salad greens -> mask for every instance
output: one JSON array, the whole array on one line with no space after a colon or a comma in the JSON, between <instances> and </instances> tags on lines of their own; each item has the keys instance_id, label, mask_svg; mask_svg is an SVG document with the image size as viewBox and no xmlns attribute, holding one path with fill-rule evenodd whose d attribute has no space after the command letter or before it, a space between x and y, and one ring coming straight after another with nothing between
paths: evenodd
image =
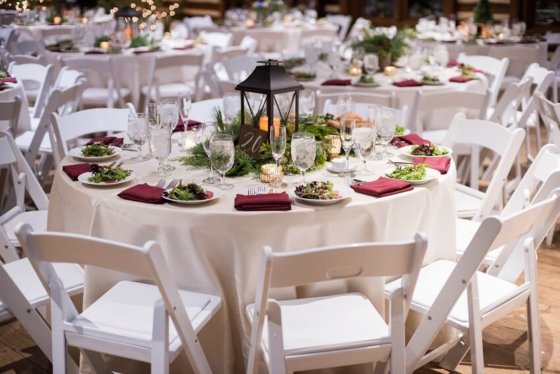
<instances>
[{"instance_id":1,"label":"salad greens","mask_svg":"<svg viewBox=\"0 0 560 374\"><path fill-rule=\"evenodd\" d=\"M168 198L176 200L188 201L197 200L205 200L211 197L201 186L195 183L190 183L186 185L182 185L182 181L180 184L167 193Z\"/></svg>"},{"instance_id":2,"label":"salad greens","mask_svg":"<svg viewBox=\"0 0 560 374\"><path fill-rule=\"evenodd\" d=\"M296 80L310 80L315 79L316 75L314 72L302 71L293 71L292 74Z\"/></svg>"},{"instance_id":3,"label":"salad greens","mask_svg":"<svg viewBox=\"0 0 560 374\"><path fill-rule=\"evenodd\" d=\"M426 175L426 164L417 164L413 165L404 167L398 167L391 172L385 175L390 178L408 181L413 180L423 180Z\"/></svg>"},{"instance_id":4,"label":"salad greens","mask_svg":"<svg viewBox=\"0 0 560 374\"><path fill-rule=\"evenodd\" d=\"M114 154L114 150L109 146L103 143L93 143L95 144L88 145L84 147L81 151L82 155L86 157L98 157L109 156Z\"/></svg>"},{"instance_id":5,"label":"salad greens","mask_svg":"<svg viewBox=\"0 0 560 374\"><path fill-rule=\"evenodd\" d=\"M108 166L92 165L92 175L88 179L89 182L96 183L113 183L118 182L126 178L131 175L131 171L120 167L112 167Z\"/></svg>"},{"instance_id":6,"label":"salad greens","mask_svg":"<svg viewBox=\"0 0 560 374\"><path fill-rule=\"evenodd\" d=\"M448 154L449 153L446 149L430 143L430 144L419 145L413 146L410 153L411 155L420 156L443 156Z\"/></svg>"},{"instance_id":7,"label":"salad greens","mask_svg":"<svg viewBox=\"0 0 560 374\"><path fill-rule=\"evenodd\" d=\"M314 181L308 183L304 185L300 185L295 187L295 193L298 197L307 199L324 200L331 200L335 199L340 198L340 194L338 191L334 191L334 187L331 181Z\"/></svg>"},{"instance_id":8,"label":"salad greens","mask_svg":"<svg viewBox=\"0 0 560 374\"><path fill-rule=\"evenodd\" d=\"M395 130L395 136L400 136L404 135L405 129L405 127L401 125L397 124Z\"/></svg>"},{"instance_id":9,"label":"salad greens","mask_svg":"<svg viewBox=\"0 0 560 374\"><path fill-rule=\"evenodd\" d=\"M375 82L374 76L362 75L359 80L359 83L368 84L374 84Z\"/></svg>"},{"instance_id":10,"label":"salad greens","mask_svg":"<svg viewBox=\"0 0 560 374\"><path fill-rule=\"evenodd\" d=\"M435 83L436 82L440 82L439 78L436 76L425 75L422 77L422 81L425 82L431 82Z\"/></svg>"}]
</instances>

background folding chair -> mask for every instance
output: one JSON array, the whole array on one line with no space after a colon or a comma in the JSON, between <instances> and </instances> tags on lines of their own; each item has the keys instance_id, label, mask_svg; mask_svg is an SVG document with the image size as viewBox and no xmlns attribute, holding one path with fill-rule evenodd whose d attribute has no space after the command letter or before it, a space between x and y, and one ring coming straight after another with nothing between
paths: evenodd
<instances>
[{"instance_id":1,"label":"background folding chair","mask_svg":"<svg viewBox=\"0 0 560 374\"><path fill-rule=\"evenodd\" d=\"M32 117L39 118L42 113L55 78L53 65L44 66L40 64L18 64L13 62L9 65L8 70L9 74L15 77L22 82L25 94L29 103L33 103L32 113Z\"/></svg>"},{"instance_id":2,"label":"background folding chair","mask_svg":"<svg viewBox=\"0 0 560 374\"><path fill-rule=\"evenodd\" d=\"M489 89L491 93L488 106L490 107L494 107L497 101L498 97L509 63L509 58L503 58L500 59L482 55L468 55L463 52L457 56L457 61L461 63L468 64L479 70L482 70L485 74L490 76L489 81L490 86Z\"/></svg>"},{"instance_id":3,"label":"background folding chair","mask_svg":"<svg viewBox=\"0 0 560 374\"><path fill-rule=\"evenodd\" d=\"M326 21L337 26L338 28L338 37L341 42L343 42L350 27L352 21L352 17L348 15L332 14L325 15Z\"/></svg>"},{"instance_id":4,"label":"background folding chair","mask_svg":"<svg viewBox=\"0 0 560 374\"><path fill-rule=\"evenodd\" d=\"M0 121L4 122L0 128L0 130L4 130L9 132L13 137L17 132L17 127L18 125L21 107L21 98L16 96L13 100L5 101L0 101Z\"/></svg>"},{"instance_id":5,"label":"background folding chair","mask_svg":"<svg viewBox=\"0 0 560 374\"><path fill-rule=\"evenodd\" d=\"M415 286L417 274L426 251L427 239L421 234L417 234L414 241L402 243L361 243L279 253L273 253L270 247L264 247L254 304L247 305L246 310L252 326L247 373L257 372L258 357L261 353L271 373L290 373L297 371L349 365L360 363L376 362L383 368L389 356L393 373L403 373L405 368L404 345L404 323L408 310L408 300ZM389 324L385 322L367 297L359 293L352 293L278 301L270 298L270 288L299 286L327 281L382 276L397 276L402 273L402 279L391 294Z\"/></svg>"},{"instance_id":6,"label":"background folding chair","mask_svg":"<svg viewBox=\"0 0 560 374\"><path fill-rule=\"evenodd\" d=\"M29 258L44 284L48 285L51 298L53 340L53 373L66 373L66 347L73 346L80 348L96 371L106 372L105 364L99 355L92 351L115 355L151 363L153 373L167 373L169 364L182 352L186 353L195 372L210 373L211 369L196 336L221 306L221 299L214 295L178 290L159 245L152 241L140 247L74 234L46 232L35 234L29 226L25 225L18 230L18 236ZM152 281L153 284L130 281L119 282L79 314L66 293L62 289L62 284L52 265L57 263L76 263L104 268L129 274L136 279Z\"/></svg>"}]
</instances>

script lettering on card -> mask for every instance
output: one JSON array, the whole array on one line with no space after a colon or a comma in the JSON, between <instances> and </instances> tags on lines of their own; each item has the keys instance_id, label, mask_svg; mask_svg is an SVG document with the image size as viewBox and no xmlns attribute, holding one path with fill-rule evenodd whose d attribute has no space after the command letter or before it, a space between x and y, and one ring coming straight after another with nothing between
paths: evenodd
<instances>
[{"instance_id":1,"label":"script lettering on card","mask_svg":"<svg viewBox=\"0 0 560 374\"><path fill-rule=\"evenodd\" d=\"M268 133L248 125L243 125L245 126L241 126L239 133L239 139L238 143L239 147L252 157L254 159L260 159L259 149L261 144L266 142L268 137Z\"/></svg>"}]
</instances>

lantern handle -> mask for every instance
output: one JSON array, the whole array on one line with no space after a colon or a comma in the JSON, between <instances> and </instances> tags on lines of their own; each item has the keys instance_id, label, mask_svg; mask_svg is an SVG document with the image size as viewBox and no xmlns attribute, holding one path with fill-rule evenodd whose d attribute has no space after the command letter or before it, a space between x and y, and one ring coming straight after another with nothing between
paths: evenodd
<instances>
[{"instance_id":1,"label":"lantern handle","mask_svg":"<svg viewBox=\"0 0 560 374\"><path fill-rule=\"evenodd\" d=\"M274 65L279 66L279 61L275 59L269 59L265 60L261 60L256 62L260 64L265 64L267 66L272 66L272 64L276 64Z\"/></svg>"}]
</instances>

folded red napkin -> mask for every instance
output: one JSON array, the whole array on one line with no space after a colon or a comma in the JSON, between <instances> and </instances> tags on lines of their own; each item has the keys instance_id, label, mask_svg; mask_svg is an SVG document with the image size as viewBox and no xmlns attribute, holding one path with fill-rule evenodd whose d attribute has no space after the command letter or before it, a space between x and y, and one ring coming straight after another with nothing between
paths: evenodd
<instances>
[{"instance_id":1,"label":"folded red napkin","mask_svg":"<svg viewBox=\"0 0 560 374\"><path fill-rule=\"evenodd\" d=\"M414 164L426 164L431 168L437 170L442 174L446 174L450 166L451 159L447 157L437 157L433 158L421 157L416 157L412 160Z\"/></svg>"},{"instance_id":2,"label":"folded red napkin","mask_svg":"<svg viewBox=\"0 0 560 374\"><path fill-rule=\"evenodd\" d=\"M456 77L452 77L448 80L451 82L460 83L465 83L475 79L474 77L464 76L454 76Z\"/></svg>"},{"instance_id":3,"label":"folded red napkin","mask_svg":"<svg viewBox=\"0 0 560 374\"><path fill-rule=\"evenodd\" d=\"M394 82L393 85L399 87L409 87L422 86L422 83L416 80L412 79L407 79L409 80L398 81L400 82Z\"/></svg>"},{"instance_id":4,"label":"folded red napkin","mask_svg":"<svg viewBox=\"0 0 560 374\"><path fill-rule=\"evenodd\" d=\"M391 141L391 144L399 148L410 145L419 145L428 144L432 143L428 140L421 138L419 135L415 134L410 134L406 135L394 137Z\"/></svg>"},{"instance_id":5,"label":"folded red napkin","mask_svg":"<svg viewBox=\"0 0 560 374\"><path fill-rule=\"evenodd\" d=\"M118 196L124 199L140 202L155 204L162 204L164 201L161 194L166 190L159 187L151 186L145 183L143 184L138 184L120 192L117 196Z\"/></svg>"},{"instance_id":6,"label":"folded red napkin","mask_svg":"<svg viewBox=\"0 0 560 374\"><path fill-rule=\"evenodd\" d=\"M150 53L158 51L158 49L145 49L147 50L141 49L143 50L135 50L134 49L133 54L137 55L140 54Z\"/></svg>"},{"instance_id":7,"label":"folded red napkin","mask_svg":"<svg viewBox=\"0 0 560 374\"><path fill-rule=\"evenodd\" d=\"M94 137L86 144L89 145L96 143L103 143L107 145L116 146L122 146L124 139L122 138L111 136L107 136L103 137Z\"/></svg>"},{"instance_id":8,"label":"folded red napkin","mask_svg":"<svg viewBox=\"0 0 560 374\"><path fill-rule=\"evenodd\" d=\"M4 78L0 78L0 83L17 83L17 81L16 77L2 77Z\"/></svg>"},{"instance_id":9,"label":"folded red napkin","mask_svg":"<svg viewBox=\"0 0 560 374\"><path fill-rule=\"evenodd\" d=\"M79 176L80 175L87 172L90 172L92 164L84 163L79 164L67 165L63 166L63 170L73 181L77 181Z\"/></svg>"},{"instance_id":10,"label":"folded red napkin","mask_svg":"<svg viewBox=\"0 0 560 374\"><path fill-rule=\"evenodd\" d=\"M364 183L359 185L353 185L350 187L357 192L377 197L382 197L391 195L403 192L412 190L413 186L408 182L381 177L376 180L371 182Z\"/></svg>"},{"instance_id":11,"label":"folded red napkin","mask_svg":"<svg viewBox=\"0 0 560 374\"><path fill-rule=\"evenodd\" d=\"M451 60L447 63L447 67L452 68L450 67L454 67L461 66L462 64L456 60Z\"/></svg>"},{"instance_id":12,"label":"folded red napkin","mask_svg":"<svg viewBox=\"0 0 560 374\"><path fill-rule=\"evenodd\" d=\"M235 198L234 205L237 210L246 211L284 211L291 210L291 203L288 194L284 192L280 193L273 193L254 195L244 195L238 194Z\"/></svg>"},{"instance_id":13,"label":"folded red napkin","mask_svg":"<svg viewBox=\"0 0 560 374\"><path fill-rule=\"evenodd\" d=\"M90 54L94 55L99 54L107 54L107 52L99 50L88 50L90 51L85 51L84 54Z\"/></svg>"},{"instance_id":14,"label":"folded red napkin","mask_svg":"<svg viewBox=\"0 0 560 374\"><path fill-rule=\"evenodd\" d=\"M332 86L344 86L351 85L352 81L349 79L331 79L324 81L321 85L325 86L329 85Z\"/></svg>"},{"instance_id":15,"label":"folded red napkin","mask_svg":"<svg viewBox=\"0 0 560 374\"><path fill-rule=\"evenodd\" d=\"M176 50L188 50L194 48L194 46L192 43L191 45L187 45L182 47L174 47L171 49Z\"/></svg>"},{"instance_id":16,"label":"folded red napkin","mask_svg":"<svg viewBox=\"0 0 560 374\"><path fill-rule=\"evenodd\" d=\"M184 126L184 122L180 119L179 119L175 128L173 131L174 133L176 132L180 132L185 131ZM196 127L201 124L201 122L194 120L188 120L187 130L190 130Z\"/></svg>"}]
</instances>

